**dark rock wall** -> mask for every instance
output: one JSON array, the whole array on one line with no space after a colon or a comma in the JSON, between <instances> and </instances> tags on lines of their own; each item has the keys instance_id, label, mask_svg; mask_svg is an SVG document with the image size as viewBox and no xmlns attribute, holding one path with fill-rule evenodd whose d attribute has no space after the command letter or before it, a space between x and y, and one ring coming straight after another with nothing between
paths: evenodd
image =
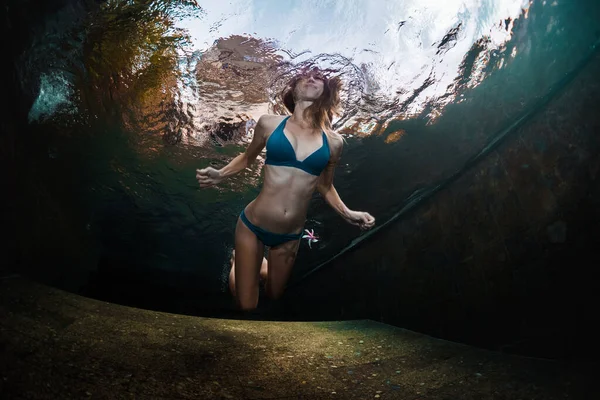
<instances>
[{"instance_id":1,"label":"dark rock wall","mask_svg":"<svg viewBox=\"0 0 600 400\"><path fill-rule=\"evenodd\" d=\"M544 357L569 357L588 356L598 350L592 328L598 319L595 308L598 298L594 272L600 265L600 116L598 112L600 59L597 55L574 81L526 124L511 134L491 153L458 179L419 206L403 219L364 242L290 290L285 299L285 314L293 318L370 318L443 338L511 352Z\"/></svg>"}]
</instances>

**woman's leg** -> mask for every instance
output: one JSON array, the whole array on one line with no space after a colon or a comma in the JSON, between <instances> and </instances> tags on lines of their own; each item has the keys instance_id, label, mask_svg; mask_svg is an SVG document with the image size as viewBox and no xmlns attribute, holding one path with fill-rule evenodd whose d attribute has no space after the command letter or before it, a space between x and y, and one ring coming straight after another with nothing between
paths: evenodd
<instances>
[{"instance_id":1,"label":"woman's leg","mask_svg":"<svg viewBox=\"0 0 600 400\"><path fill-rule=\"evenodd\" d=\"M270 248L268 254L268 269L266 285L265 284L266 294L272 299L277 299L281 297L284 291L292 270L300 243L300 240L292 240Z\"/></svg>"},{"instance_id":2,"label":"woman's leg","mask_svg":"<svg viewBox=\"0 0 600 400\"><path fill-rule=\"evenodd\" d=\"M235 233L235 242L234 261L230 275L230 289L237 301L239 307L243 310L251 310L256 308L258 304L259 288L259 275L263 261L264 245L248 227L238 217Z\"/></svg>"},{"instance_id":3,"label":"woman's leg","mask_svg":"<svg viewBox=\"0 0 600 400\"><path fill-rule=\"evenodd\" d=\"M236 297L235 286L235 249L234 249L230 260L231 270L230 268L229 283L229 288L232 296ZM259 275L261 280L266 282L268 269L267 260L264 256L261 267Z\"/></svg>"}]
</instances>

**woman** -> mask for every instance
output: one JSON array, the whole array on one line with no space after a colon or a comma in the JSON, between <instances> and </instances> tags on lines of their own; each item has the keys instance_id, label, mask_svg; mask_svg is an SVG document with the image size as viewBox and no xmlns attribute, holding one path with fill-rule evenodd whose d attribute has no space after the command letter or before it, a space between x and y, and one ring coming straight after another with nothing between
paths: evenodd
<instances>
[{"instance_id":1,"label":"woman","mask_svg":"<svg viewBox=\"0 0 600 400\"><path fill-rule=\"evenodd\" d=\"M343 141L340 135L332 131L332 117L338 113L340 100L339 93L341 85L339 78L328 79L315 68L293 78L283 94L284 103L292 116L262 115L255 126L253 139L244 153L239 155L219 171L210 167L198 170L196 176L201 187L210 187L243 170L253 162L266 145L266 153L264 183L260 194L240 213L235 232L235 247L229 279L229 287L241 310L251 310L257 308L259 292L259 278L265 280L265 291L271 299L278 299L283 293L294 263L299 246L310 200L315 189L319 191L330 206L348 222L364 229L372 228L376 220L369 213L350 210L342 201L332 183L335 169L342 153ZM265 245L269 247L268 260L263 257Z\"/></svg>"}]
</instances>

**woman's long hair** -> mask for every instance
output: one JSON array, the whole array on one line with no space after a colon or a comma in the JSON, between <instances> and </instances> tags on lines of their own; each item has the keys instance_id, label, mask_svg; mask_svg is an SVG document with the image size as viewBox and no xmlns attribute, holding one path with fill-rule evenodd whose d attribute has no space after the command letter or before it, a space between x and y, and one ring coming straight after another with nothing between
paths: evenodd
<instances>
[{"instance_id":1,"label":"woman's long hair","mask_svg":"<svg viewBox=\"0 0 600 400\"><path fill-rule=\"evenodd\" d=\"M341 135L333 131L332 125L333 117L341 115L341 108L340 93L342 85L340 77L334 77L330 79L315 68L308 72L299 74L292 78L282 93L283 102L287 110L292 114L295 109L295 100L294 95L297 83L304 76L308 74L315 73L319 74L323 80L323 94L304 110L304 118L311 122L313 129L320 129L325 132L328 137L333 138L340 138Z\"/></svg>"}]
</instances>

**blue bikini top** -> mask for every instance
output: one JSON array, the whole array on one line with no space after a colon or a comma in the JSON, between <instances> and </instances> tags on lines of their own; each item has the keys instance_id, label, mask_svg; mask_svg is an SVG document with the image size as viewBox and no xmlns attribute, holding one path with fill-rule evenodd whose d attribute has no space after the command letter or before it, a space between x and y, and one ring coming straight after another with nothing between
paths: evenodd
<instances>
[{"instance_id":1,"label":"blue bikini top","mask_svg":"<svg viewBox=\"0 0 600 400\"><path fill-rule=\"evenodd\" d=\"M323 145L312 153L302 161L297 160L295 151L284 133L284 127L287 120L291 117L286 117L279 125L271 135L267 141L266 146L266 157L265 164L279 166L288 166L300 169L313 175L319 176L328 163L330 156L330 151L326 135L323 131L322 135Z\"/></svg>"}]
</instances>

